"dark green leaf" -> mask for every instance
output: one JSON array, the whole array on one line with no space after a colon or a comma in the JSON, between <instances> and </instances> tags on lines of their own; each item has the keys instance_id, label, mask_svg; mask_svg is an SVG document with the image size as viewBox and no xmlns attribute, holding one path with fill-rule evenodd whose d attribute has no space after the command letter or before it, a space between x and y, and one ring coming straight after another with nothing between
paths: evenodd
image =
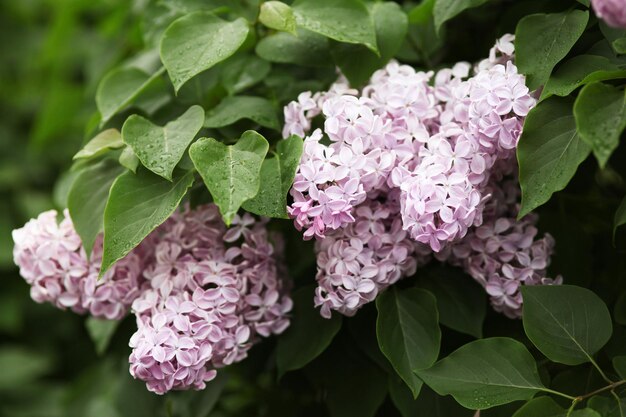
<instances>
[{"instance_id":1,"label":"dark green leaf","mask_svg":"<svg viewBox=\"0 0 626 417\"><path fill-rule=\"evenodd\" d=\"M612 325L610 315L606 306L601 299L590 290L580 287L565 285L558 286L522 286L522 292L524 305L523 314L523 322L525 331L528 337L539 350L552 361L572 365L584 363L592 360L592 355L605 345L612 333Z\"/></svg>"},{"instance_id":2,"label":"dark green leaf","mask_svg":"<svg viewBox=\"0 0 626 417\"><path fill-rule=\"evenodd\" d=\"M380 56L363 46L359 45L352 45L341 43L334 45L332 52L335 61L352 85L359 86L366 82L374 71L384 66L395 54L399 49L406 35L408 27L408 19L405 13L395 2L378 2L370 5L369 9L374 22L378 47L380 52Z\"/></svg>"},{"instance_id":3,"label":"dark green leaf","mask_svg":"<svg viewBox=\"0 0 626 417\"><path fill-rule=\"evenodd\" d=\"M278 142L277 151L273 158L264 159L261 169L261 184L263 185L255 197L243 203L242 207L246 210L259 215L277 218L288 218L286 209L287 205L287 195L293 182L300 160L303 148L303 140L295 135L289 138Z\"/></svg>"},{"instance_id":4,"label":"dark green leaf","mask_svg":"<svg viewBox=\"0 0 626 417\"><path fill-rule=\"evenodd\" d=\"M378 310L377 327L377 336L380 348L391 363L398 374L407 384L411 388L414 398L418 396L422 382L412 371L430 367L438 357L441 340L441 334L438 324L438 316L436 300L429 292L415 288L404 290L398 290L393 287L376 298L376 305Z\"/></svg>"},{"instance_id":5,"label":"dark green leaf","mask_svg":"<svg viewBox=\"0 0 626 417\"><path fill-rule=\"evenodd\" d=\"M275 30L288 32L296 35L296 20L293 11L290 6L280 1L266 1L261 6L259 16L259 21L266 26Z\"/></svg>"},{"instance_id":6,"label":"dark green leaf","mask_svg":"<svg viewBox=\"0 0 626 417\"><path fill-rule=\"evenodd\" d=\"M250 96L233 96L224 98L220 104L208 112L203 125L208 128L216 128L230 125L242 119L249 119L257 123L262 126L276 130L280 130L280 127L275 106L268 100L262 97Z\"/></svg>"},{"instance_id":7,"label":"dark green leaf","mask_svg":"<svg viewBox=\"0 0 626 417\"><path fill-rule=\"evenodd\" d=\"M101 116L101 120L100 124L103 125L113 116L121 110L128 106L156 79L163 73L162 69L150 75L139 69L130 67L132 68L120 68L110 71L102 80L98 86L96 94L96 103Z\"/></svg>"},{"instance_id":8,"label":"dark green leaf","mask_svg":"<svg viewBox=\"0 0 626 417\"><path fill-rule=\"evenodd\" d=\"M594 55L580 55L572 58L560 66L551 76L542 92L541 98L544 99L552 95L566 96L579 87L595 81L609 80L619 78L626 78L626 70L619 67L613 62L606 57Z\"/></svg>"},{"instance_id":9,"label":"dark green leaf","mask_svg":"<svg viewBox=\"0 0 626 417\"><path fill-rule=\"evenodd\" d=\"M455 268L442 267L429 271L427 276L419 278L418 286L429 291L436 297L440 323L454 330L471 335L481 339L483 323L486 313L487 299L484 291L470 276Z\"/></svg>"},{"instance_id":10,"label":"dark green leaf","mask_svg":"<svg viewBox=\"0 0 626 417\"><path fill-rule=\"evenodd\" d=\"M249 28L245 19L239 18L231 22L226 21L209 12L199 11L187 15L174 21L163 34L160 45L160 53L162 61L177 92L185 82L234 54L244 42L248 34Z\"/></svg>"},{"instance_id":11,"label":"dark green leaf","mask_svg":"<svg viewBox=\"0 0 626 417\"><path fill-rule=\"evenodd\" d=\"M465 10L471 8L477 7L487 2L489 0L436 0L433 12L434 15L436 31L439 32L443 24L447 21L453 18Z\"/></svg>"},{"instance_id":12,"label":"dark green leaf","mask_svg":"<svg viewBox=\"0 0 626 417\"><path fill-rule=\"evenodd\" d=\"M88 317L85 322L85 325L90 336L95 346L96 351L100 356L105 352L114 334L120 323L120 320L105 320L92 317Z\"/></svg>"},{"instance_id":13,"label":"dark green leaf","mask_svg":"<svg viewBox=\"0 0 626 417\"><path fill-rule=\"evenodd\" d=\"M621 37L623 38L616 39L612 44L613 49L619 54L626 54L626 37Z\"/></svg>"},{"instance_id":14,"label":"dark green leaf","mask_svg":"<svg viewBox=\"0 0 626 417\"><path fill-rule=\"evenodd\" d=\"M626 379L626 356L618 356L613 358L612 362L615 370L621 379Z\"/></svg>"},{"instance_id":15,"label":"dark green leaf","mask_svg":"<svg viewBox=\"0 0 626 417\"><path fill-rule=\"evenodd\" d=\"M234 145L228 146L211 138L203 138L194 143L191 147L189 153L194 165L202 177L221 213L228 226L238 210L244 202L252 198L258 193L260 185L260 173L262 164L269 147L264 137L253 131L246 131Z\"/></svg>"},{"instance_id":16,"label":"dark green leaf","mask_svg":"<svg viewBox=\"0 0 626 417\"><path fill-rule=\"evenodd\" d=\"M575 121L572 112L572 101L568 98L559 98L553 97L540 103L529 114L525 122L523 131L518 147L517 154L519 165L519 175L522 192L522 202L519 217L522 217L549 200L552 194L563 189L574 175L579 165L586 159L590 152L589 146L581 140L576 131Z\"/></svg>"},{"instance_id":17,"label":"dark green leaf","mask_svg":"<svg viewBox=\"0 0 626 417\"><path fill-rule=\"evenodd\" d=\"M389 381L389 393L393 403L403 417L473 417L475 413L461 406L450 396L440 396L425 385L421 390L419 395L416 400L412 397L411 392L403 381L398 377L390 376Z\"/></svg>"},{"instance_id":18,"label":"dark green leaf","mask_svg":"<svg viewBox=\"0 0 626 417\"><path fill-rule=\"evenodd\" d=\"M112 149L117 149L124 146L120 133L117 129L108 129L101 132L92 139L77 153L73 157L74 160L81 159L87 159L96 157L101 155Z\"/></svg>"},{"instance_id":19,"label":"dark green leaf","mask_svg":"<svg viewBox=\"0 0 626 417\"><path fill-rule=\"evenodd\" d=\"M335 313L330 319L326 319L321 316L319 310L313 306L314 291L312 285L300 289L293 294L294 307L290 326L285 333L277 339L276 358L279 377L292 370L300 369L317 357L327 348L341 327L342 317Z\"/></svg>"},{"instance_id":20,"label":"dark green leaf","mask_svg":"<svg viewBox=\"0 0 626 417\"><path fill-rule=\"evenodd\" d=\"M292 5L298 26L325 36L332 39L342 42L364 45L374 52L378 54L375 29L371 18L365 5L360 0L298 0Z\"/></svg>"},{"instance_id":21,"label":"dark green leaf","mask_svg":"<svg viewBox=\"0 0 626 417\"><path fill-rule=\"evenodd\" d=\"M581 35L586 27L589 16L589 12L573 9L566 12L549 14L535 14L527 16L520 20L517 26L515 34L516 61L519 71L527 76L527 84L532 91L544 84L548 79L553 69L558 62L565 57Z\"/></svg>"},{"instance_id":22,"label":"dark green leaf","mask_svg":"<svg viewBox=\"0 0 626 417\"><path fill-rule=\"evenodd\" d=\"M624 90L599 82L595 82L584 87L579 94L574 105L574 113L578 132L582 140L591 146L593 152L601 167L605 166L613 151L617 148L622 131L626 128L626 95Z\"/></svg>"},{"instance_id":23,"label":"dark green leaf","mask_svg":"<svg viewBox=\"0 0 626 417\"><path fill-rule=\"evenodd\" d=\"M68 196L67 205L74 226L88 255L90 254L97 236L102 230L104 213L111 186L116 178L122 173L123 169L113 161L105 160L81 170L73 183Z\"/></svg>"},{"instance_id":24,"label":"dark green leaf","mask_svg":"<svg viewBox=\"0 0 626 417\"><path fill-rule=\"evenodd\" d=\"M158 175L168 180L172 180L172 173L189 145L203 126L204 114L202 107L194 105L178 118L169 122L163 127L154 124L141 116L135 115L130 116L123 125L122 132L123 139L132 149L134 153L146 168Z\"/></svg>"},{"instance_id":25,"label":"dark green leaf","mask_svg":"<svg viewBox=\"0 0 626 417\"><path fill-rule=\"evenodd\" d=\"M542 396L531 400L519 409L512 417L563 417L566 412L567 411L563 408L551 398L546 396Z\"/></svg>"},{"instance_id":26,"label":"dark green leaf","mask_svg":"<svg viewBox=\"0 0 626 417\"><path fill-rule=\"evenodd\" d=\"M174 175L172 183L144 169L138 169L137 174L127 172L118 177L112 185L104 216L104 244L102 265L100 273L101 276L116 262L125 256L135 247L151 232L167 219L175 211L194 179L193 171Z\"/></svg>"},{"instance_id":27,"label":"dark green leaf","mask_svg":"<svg viewBox=\"0 0 626 417\"><path fill-rule=\"evenodd\" d=\"M490 338L474 341L461 347L429 369L417 371L422 380L442 396L450 394L462 405L471 409L485 409L519 400L526 400L545 388L540 379L534 359L523 344L512 339L506 338Z\"/></svg>"},{"instance_id":28,"label":"dark green leaf","mask_svg":"<svg viewBox=\"0 0 626 417\"><path fill-rule=\"evenodd\" d=\"M248 89L264 79L269 74L271 67L270 63L254 55L242 55L233 57L224 63L224 67L221 73L222 82L227 91L232 95Z\"/></svg>"},{"instance_id":29,"label":"dark green leaf","mask_svg":"<svg viewBox=\"0 0 626 417\"><path fill-rule=\"evenodd\" d=\"M314 67L326 67L333 66L329 50L329 42L327 38L310 31L302 29L297 29L297 36L288 33L282 32L271 35L264 38L259 41L256 47L256 53L262 58L271 62L287 64L293 64Z\"/></svg>"},{"instance_id":30,"label":"dark green leaf","mask_svg":"<svg viewBox=\"0 0 626 417\"><path fill-rule=\"evenodd\" d=\"M31 383L51 370L52 366L50 358L41 352L35 352L26 349L22 346L11 346L5 345L0 350L0 364L2 371L0 374L0 390L17 387L21 385Z\"/></svg>"}]
</instances>

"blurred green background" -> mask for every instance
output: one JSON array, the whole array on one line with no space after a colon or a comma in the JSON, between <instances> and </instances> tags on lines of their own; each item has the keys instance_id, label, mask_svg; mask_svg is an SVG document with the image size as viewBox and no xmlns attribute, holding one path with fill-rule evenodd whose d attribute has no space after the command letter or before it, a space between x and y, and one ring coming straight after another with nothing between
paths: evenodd
<instances>
[{"instance_id":1,"label":"blurred green background","mask_svg":"<svg viewBox=\"0 0 626 417\"><path fill-rule=\"evenodd\" d=\"M55 208L54 190L60 173L66 168L85 137L85 132L96 112L94 97L97 84L103 74L141 41L136 12L139 3L125 0L22 0L0 2L0 305L0 416L14 417L29 416L93 416L114 417L119 415L146 416L132 402L150 400L141 384L132 384L123 355L100 360L84 327L84 319L69 312L61 312L49 305L38 305L30 300L27 284L20 278L12 261L12 244L10 231L45 209ZM120 332L119 346L127 344L128 332ZM130 402L121 408L120 401ZM121 386L122 381L132 386ZM128 410L120 414L117 409Z\"/></svg>"}]
</instances>

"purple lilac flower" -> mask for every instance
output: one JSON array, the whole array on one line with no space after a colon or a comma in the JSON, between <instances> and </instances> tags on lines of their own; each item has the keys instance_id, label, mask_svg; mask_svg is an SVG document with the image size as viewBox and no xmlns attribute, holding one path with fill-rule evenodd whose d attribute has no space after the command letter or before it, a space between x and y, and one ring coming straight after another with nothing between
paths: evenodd
<instances>
[{"instance_id":1,"label":"purple lilac flower","mask_svg":"<svg viewBox=\"0 0 626 417\"><path fill-rule=\"evenodd\" d=\"M13 232L14 245L14 261L20 268L20 273L30 286L31 297L38 303L48 302L62 309L70 309L78 314L89 313L94 317L110 319L120 319L126 315L133 301L139 296L144 280L140 273L149 259L151 241L147 240L123 259L118 262L100 279L98 278L102 257L102 235L97 238L89 260L66 210L60 223L57 222L57 211L51 210L41 214Z\"/></svg>"},{"instance_id":2,"label":"purple lilac flower","mask_svg":"<svg viewBox=\"0 0 626 417\"><path fill-rule=\"evenodd\" d=\"M626 0L591 0L591 4L597 16L606 22L609 26L626 29Z\"/></svg>"},{"instance_id":3,"label":"purple lilac flower","mask_svg":"<svg viewBox=\"0 0 626 417\"><path fill-rule=\"evenodd\" d=\"M133 304L132 309L137 318L138 331L131 338L130 372L134 377L145 381L148 389L159 394L175 389L204 389L205 383L215 377L216 369L245 359L249 348L261 338L283 332L289 325L288 314L292 307L292 301L286 293L287 288L278 274L284 272L263 223L246 214L235 218L231 229L226 228L215 205L209 205L175 214L156 231L155 262L148 265L143 274L147 282L147 288Z\"/></svg>"}]
</instances>

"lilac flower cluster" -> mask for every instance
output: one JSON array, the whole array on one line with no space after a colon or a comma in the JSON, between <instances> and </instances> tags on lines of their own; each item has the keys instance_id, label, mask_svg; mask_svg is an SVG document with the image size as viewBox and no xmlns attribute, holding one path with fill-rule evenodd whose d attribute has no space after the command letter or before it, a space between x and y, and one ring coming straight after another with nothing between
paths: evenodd
<instances>
[{"instance_id":1,"label":"lilac flower cluster","mask_svg":"<svg viewBox=\"0 0 626 417\"><path fill-rule=\"evenodd\" d=\"M626 0L591 0L591 4L597 16L604 21L610 26L617 28L626 29Z\"/></svg>"},{"instance_id":2,"label":"lilac flower cluster","mask_svg":"<svg viewBox=\"0 0 626 417\"><path fill-rule=\"evenodd\" d=\"M497 233L508 243L490 252L502 265L485 280L474 263L470 273L490 291L495 308L509 315L517 315L520 307L517 288L507 280L528 284L553 282L542 280L553 244L549 237L533 243L536 232L531 218L517 222L513 213L508 213L508 228L486 208L494 204L500 183L494 180L510 177L515 167L515 151L525 117L536 102L513 62L513 35L506 35L496 42L488 57L473 68L466 62L436 72L419 72L410 67L392 62L373 75L369 84L360 91L350 89L342 78L326 93L303 93L285 108L285 137L291 134L303 135L310 131L313 118L323 117L324 128L315 130L304 138L304 151L291 193L294 202L287 208L298 230L302 230L305 239L315 238L318 257L318 286L315 302L327 318L333 309L350 316L362 305L373 300L379 292L428 261L431 255L458 264L451 251L460 252L467 245L479 254L487 250L477 242L498 224ZM510 272L525 268L529 256L535 273L522 277ZM521 232L527 239L513 242ZM497 251L511 251L513 257Z\"/></svg>"},{"instance_id":3,"label":"lilac flower cluster","mask_svg":"<svg viewBox=\"0 0 626 417\"><path fill-rule=\"evenodd\" d=\"M74 228L67 210L63 214L63 220L57 224L57 212L52 210L40 214L37 219L30 220L23 228L13 231L14 249L14 261L20 268L20 273L30 285L31 298L39 303L49 302L62 309L68 308L79 314L88 313L95 317L110 319L120 319L126 315L133 301L139 294L143 282L142 271L149 258L149 240L141 245L107 272L102 279L98 280L98 276L102 258L102 236L97 239L89 259Z\"/></svg>"},{"instance_id":4,"label":"lilac flower cluster","mask_svg":"<svg viewBox=\"0 0 626 417\"><path fill-rule=\"evenodd\" d=\"M227 230L215 205L210 205L202 209L177 215L160 228L155 251L156 261L144 271L149 286L133 304L138 327L130 342L133 351L130 357L132 375L145 381L149 390L158 393L187 388L203 389L206 381L213 379L217 368L242 360L258 337L281 333L290 325L286 314L291 310L292 302L278 276L277 258L264 225L246 214L233 220L234 227Z\"/></svg>"},{"instance_id":5,"label":"lilac flower cluster","mask_svg":"<svg viewBox=\"0 0 626 417\"><path fill-rule=\"evenodd\" d=\"M280 236L269 235L264 222L247 215L235 218L231 229L225 226L215 205L209 205L176 213L154 232L140 245L98 280L102 254L102 239L100 235L89 260L67 212L59 225L55 211L46 212L12 233L15 241L14 257L22 275L31 286L31 295L35 301L52 303L58 307L109 319L121 319L131 310L135 314L138 330L131 338L130 373L145 382L149 390L161 394L173 389L203 389L206 382L214 378L217 368L242 360L251 346L263 337L281 333L288 327L292 302L282 277L286 272L282 265Z\"/></svg>"}]
</instances>

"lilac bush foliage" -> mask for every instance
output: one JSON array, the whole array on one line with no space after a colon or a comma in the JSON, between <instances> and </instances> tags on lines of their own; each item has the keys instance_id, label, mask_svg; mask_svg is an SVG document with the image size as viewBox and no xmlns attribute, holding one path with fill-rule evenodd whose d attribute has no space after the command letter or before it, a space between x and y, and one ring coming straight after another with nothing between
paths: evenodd
<instances>
[{"instance_id":1,"label":"lilac bush foliage","mask_svg":"<svg viewBox=\"0 0 626 417\"><path fill-rule=\"evenodd\" d=\"M98 280L102 250L102 238L98 238L92 256L88 259L66 211L60 225L55 211L46 212L13 233L15 243L14 256L22 275L31 286L31 295L35 301L52 303L57 307L108 319L122 319L130 310L135 314L138 329L131 339L130 372L134 377L145 381L149 390L161 394L173 389L204 389L205 383L215 377L217 368L245 359L249 348L263 337L282 333L289 325L288 314L293 305L284 278L286 272L281 258L282 246L279 235L269 235L264 223L247 214L236 217L231 228L225 226L215 205L210 204L193 210L187 209L174 215L147 238L143 243Z\"/></svg>"},{"instance_id":2,"label":"lilac bush foliage","mask_svg":"<svg viewBox=\"0 0 626 417\"><path fill-rule=\"evenodd\" d=\"M285 108L285 136L310 132L313 119L320 114L324 119L324 127L306 136L304 151L291 193L294 201L289 208L289 213L305 239L316 238L318 272L315 302L324 317L329 317L332 309L351 316L364 304L374 300L378 292L405 276L413 275L417 266L427 263L431 255L464 267L489 293L495 309L513 317L519 317L521 310L520 285L560 283L544 277L554 243L549 235L535 242L534 216L516 221L518 194L502 187L517 187L515 151L525 117L536 102L513 62L513 35L506 35L497 41L487 58L475 66L462 62L436 73L416 71L411 67L393 62L375 73L361 92L349 88L342 78L327 92L302 94Z\"/></svg>"}]
</instances>

